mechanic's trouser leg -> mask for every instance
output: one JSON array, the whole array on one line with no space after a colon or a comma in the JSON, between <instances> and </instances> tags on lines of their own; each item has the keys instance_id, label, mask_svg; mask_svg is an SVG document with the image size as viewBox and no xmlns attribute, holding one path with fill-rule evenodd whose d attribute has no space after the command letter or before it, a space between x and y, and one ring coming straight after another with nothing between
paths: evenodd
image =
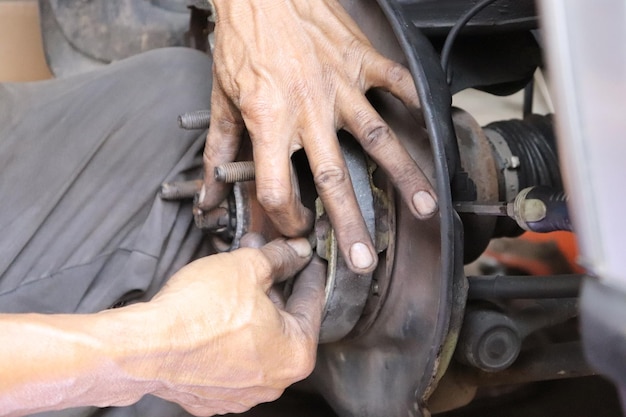
<instances>
[{"instance_id":1,"label":"mechanic's trouser leg","mask_svg":"<svg viewBox=\"0 0 626 417\"><path fill-rule=\"evenodd\" d=\"M209 107L210 100L211 64L209 57L188 49L172 48L147 53L109 66L102 70L66 79L24 84L0 84L0 262L0 312L93 312L111 307L127 296L147 298L152 295L173 272L201 251L201 234L193 226L190 204L163 202L157 196L159 185L166 180L184 180L200 172L204 133L181 131L177 125L177 114ZM83 416L91 414L90 410L75 410L61 415ZM133 415L118 409L98 412L108 415ZM178 413L167 406L159 410L172 415Z\"/></svg>"},{"instance_id":2,"label":"mechanic's trouser leg","mask_svg":"<svg viewBox=\"0 0 626 417\"><path fill-rule=\"evenodd\" d=\"M184 179L190 170L198 167L203 138L201 132L184 132L177 127L176 118L179 113L209 107L211 62L205 55L186 49L171 48L151 52L114 64L102 70L66 79L24 84L0 84L0 225L0 311L84 312L107 308L130 290L149 291L153 280L162 281L173 268L188 260L194 250L184 246L190 239L197 246L198 236L190 226L190 210L175 203L162 203L156 195L159 184L166 179Z\"/></svg>"}]
</instances>

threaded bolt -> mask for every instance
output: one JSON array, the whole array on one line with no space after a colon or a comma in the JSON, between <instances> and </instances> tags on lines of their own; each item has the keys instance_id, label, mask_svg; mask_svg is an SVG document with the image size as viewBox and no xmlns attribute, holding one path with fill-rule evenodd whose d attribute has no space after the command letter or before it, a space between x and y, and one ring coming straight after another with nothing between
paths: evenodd
<instances>
[{"instance_id":1,"label":"threaded bolt","mask_svg":"<svg viewBox=\"0 0 626 417\"><path fill-rule=\"evenodd\" d=\"M168 201L173 201L189 199L193 199L200 190L202 186L202 180L194 180L192 181L178 182L168 183L164 183L161 185L160 194L161 199Z\"/></svg>"},{"instance_id":2,"label":"threaded bolt","mask_svg":"<svg viewBox=\"0 0 626 417\"><path fill-rule=\"evenodd\" d=\"M213 231L219 230L229 226L231 220L228 209L223 207L218 207L210 211L205 212L197 208L194 211L194 219L195 223L198 228Z\"/></svg>"},{"instance_id":3,"label":"threaded bolt","mask_svg":"<svg viewBox=\"0 0 626 417\"><path fill-rule=\"evenodd\" d=\"M208 110L203 110L199 111L193 112L183 114L178 117L178 123L180 128L187 130L200 130L209 128L210 122L211 112Z\"/></svg>"},{"instance_id":4,"label":"threaded bolt","mask_svg":"<svg viewBox=\"0 0 626 417\"><path fill-rule=\"evenodd\" d=\"M227 163L216 167L214 173L216 182L231 183L251 181L255 179L255 167L253 161L243 161L239 162Z\"/></svg>"}]
</instances>

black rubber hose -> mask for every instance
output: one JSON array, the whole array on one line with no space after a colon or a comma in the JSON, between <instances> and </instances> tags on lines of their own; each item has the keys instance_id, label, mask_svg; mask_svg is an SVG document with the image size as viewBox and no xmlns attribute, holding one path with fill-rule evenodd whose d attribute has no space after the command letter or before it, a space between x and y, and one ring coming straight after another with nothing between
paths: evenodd
<instances>
[{"instance_id":1,"label":"black rubber hose","mask_svg":"<svg viewBox=\"0 0 626 417\"><path fill-rule=\"evenodd\" d=\"M468 277L469 286L468 295L468 300L513 299L533 299L556 298L577 298L584 278L584 275L557 275L555 276L473 276Z\"/></svg>"},{"instance_id":2,"label":"black rubber hose","mask_svg":"<svg viewBox=\"0 0 626 417\"><path fill-rule=\"evenodd\" d=\"M454 44L460 32L467 24L467 23L481 11L497 0L483 0L476 4L463 15L459 19L452 28L446 38L441 54L441 65L446 77L448 84L451 84L451 74L449 69L451 52Z\"/></svg>"}]
</instances>

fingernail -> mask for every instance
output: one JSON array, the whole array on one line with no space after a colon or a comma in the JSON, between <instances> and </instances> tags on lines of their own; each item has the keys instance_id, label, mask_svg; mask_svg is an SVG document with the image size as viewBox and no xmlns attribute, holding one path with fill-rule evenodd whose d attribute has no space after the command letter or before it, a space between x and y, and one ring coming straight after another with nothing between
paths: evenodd
<instances>
[{"instance_id":1,"label":"fingernail","mask_svg":"<svg viewBox=\"0 0 626 417\"><path fill-rule=\"evenodd\" d=\"M361 243L355 243L350 249L350 258L352 263L356 268L363 269L368 269L374 264L374 260L371 253L369 249L365 244Z\"/></svg>"},{"instance_id":2,"label":"fingernail","mask_svg":"<svg viewBox=\"0 0 626 417\"><path fill-rule=\"evenodd\" d=\"M436 202L432 196L428 192L424 191L418 191L413 197L413 204L416 210L420 216L425 217L429 217L434 214L437 210L438 206Z\"/></svg>"},{"instance_id":3,"label":"fingernail","mask_svg":"<svg viewBox=\"0 0 626 417\"><path fill-rule=\"evenodd\" d=\"M312 250L311 246L307 240L303 238L296 239L291 239L285 242L302 258L307 258L311 256Z\"/></svg>"},{"instance_id":4,"label":"fingernail","mask_svg":"<svg viewBox=\"0 0 626 417\"><path fill-rule=\"evenodd\" d=\"M198 198L198 202L201 204L203 202L206 195L206 186L204 185L202 185Z\"/></svg>"}]
</instances>

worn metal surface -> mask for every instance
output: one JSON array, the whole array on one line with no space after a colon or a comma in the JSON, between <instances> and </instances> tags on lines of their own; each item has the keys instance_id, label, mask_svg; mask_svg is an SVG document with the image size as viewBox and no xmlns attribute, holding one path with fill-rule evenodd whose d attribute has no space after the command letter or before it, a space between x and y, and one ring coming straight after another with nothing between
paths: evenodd
<instances>
[{"instance_id":1,"label":"worn metal surface","mask_svg":"<svg viewBox=\"0 0 626 417\"><path fill-rule=\"evenodd\" d=\"M559 344L549 345L539 348L527 350L521 353L517 362L505 371L494 373L479 371L467 376L471 383L480 386L490 386L520 384L531 382L588 376L596 374L585 358L581 342L569 342Z\"/></svg>"},{"instance_id":2,"label":"worn metal surface","mask_svg":"<svg viewBox=\"0 0 626 417\"><path fill-rule=\"evenodd\" d=\"M320 343L328 343L340 340L350 333L362 315L367 300L370 294L372 281L372 274L356 274L350 271L345 261L339 252L337 242L333 230L328 227L330 224L327 218L321 220L323 227L316 227L317 241L317 251L320 256L328 261L325 306L323 313L320 337ZM367 161L360 147L351 138L344 138L341 142L342 153L348 170L360 210L371 237L375 242L376 228L376 216L371 180ZM325 217L322 206L318 203L318 224L321 217Z\"/></svg>"},{"instance_id":3,"label":"worn metal surface","mask_svg":"<svg viewBox=\"0 0 626 417\"><path fill-rule=\"evenodd\" d=\"M452 114L459 150L462 170L467 173L474 186L475 192L474 200L483 203L494 203L499 201L499 181L498 172L492 149L486 138L482 128L472 116L463 110L454 108ZM464 249L464 262L468 263L476 259L484 251L493 235L498 220L488 216L482 216L465 213L461 215L464 231L464 239L467 244Z\"/></svg>"},{"instance_id":4,"label":"worn metal surface","mask_svg":"<svg viewBox=\"0 0 626 417\"><path fill-rule=\"evenodd\" d=\"M454 344L453 318L458 311L453 289L455 278L462 274L462 261L453 253L460 248L454 232L459 230L450 205L449 180L445 148L451 148L451 158L455 161L455 141L450 122L446 131L446 111L449 117L450 101L445 99L448 86L434 94L432 82L442 81L440 85L445 86L436 54L423 36L414 47L421 48L419 56L435 63L439 76L428 80L419 64L412 61L410 65L417 77L427 125L430 133L445 141L434 140L434 155L425 131L398 102L384 94L374 97L380 112L410 151L412 155L439 189L440 217L425 222L417 221L401 201L396 200L397 207L395 253L388 292L377 316L366 330L344 341L320 346L317 365L312 380L327 400L341 416L423 416L427 396L445 368ZM346 7L368 35L377 48L397 61L406 62L405 52L410 57L417 54L408 44L402 24L398 28L398 37L407 48L403 52L394 38L383 14L374 1L343 1ZM441 137L444 131L451 135ZM438 105L433 106L432 100L436 100Z\"/></svg>"},{"instance_id":5,"label":"worn metal surface","mask_svg":"<svg viewBox=\"0 0 626 417\"><path fill-rule=\"evenodd\" d=\"M455 354L455 358L465 364L487 372L495 372L502 371L510 367L516 360L521 350L523 339L514 320L504 313L490 309L472 308L466 312L462 329Z\"/></svg>"},{"instance_id":6,"label":"worn metal surface","mask_svg":"<svg viewBox=\"0 0 626 417\"><path fill-rule=\"evenodd\" d=\"M497 168L500 173L499 178L499 187L500 191L499 196L500 201L510 202L514 200L521 190L520 185L520 180L516 171L519 167L519 156L514 154L502 134L486 129L485 133L493 149Z\"/></svg>"}]
</instances>

